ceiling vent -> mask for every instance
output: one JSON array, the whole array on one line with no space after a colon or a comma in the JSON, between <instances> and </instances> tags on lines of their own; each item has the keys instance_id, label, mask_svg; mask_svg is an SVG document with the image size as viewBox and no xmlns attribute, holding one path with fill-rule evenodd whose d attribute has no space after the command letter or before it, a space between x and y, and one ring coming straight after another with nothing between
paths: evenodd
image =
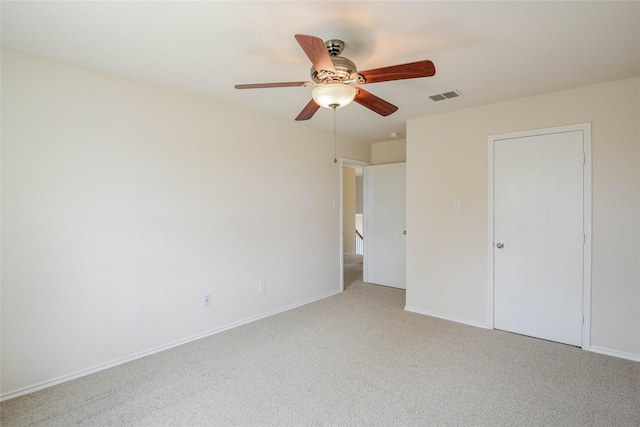
<instances>
[{"instance_id":1,"label":"ceiling vent","mask_svg":"<svg viewBox=\"0 0 640 427\"><path fill-rule=\"evenodd\" d=\"M451 90L453 91L449 91L438 94L436 94L429 96L430 99L434 101L440 101L457 97L462 96L462 93L457 90Z\"/></svg>"}]
</instances>

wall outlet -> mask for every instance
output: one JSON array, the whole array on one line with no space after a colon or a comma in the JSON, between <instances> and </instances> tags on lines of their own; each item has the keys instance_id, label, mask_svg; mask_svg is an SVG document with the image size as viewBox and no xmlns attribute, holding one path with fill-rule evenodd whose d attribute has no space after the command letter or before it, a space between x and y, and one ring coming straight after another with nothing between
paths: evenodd
<instances>
[{"instance_id":1,"label":"wall outlet","mask_svg":"<svg viewBox=\"0 0 640 427\"><path fill-rule=\"evenodd\" d=\"M203 301L203 305L204 307L208 307L211 306L211 295L209 294L205 295L204 296Z\"/></svg>"},{"instance_id":2,"label":"wall outlet","mask_svg":"<svg viewBox=\"0 0 640 427\"><path fill-rule=\"evenodd\" d=\"M265 293L266 291L266 282L259 282L259 287L258 292L261 293Z\"/></svg>"},{"instance_id":3,"label":"wall outlet","mask_svg":"<svg viewBox=\"0 0 640 427\"><path fill-rule=\"evenodd\" d=\"M460 210L461 208L461 201L457 199L455 200L453 200L453 209L456 210Z\"/></svg>"}]
</instances>

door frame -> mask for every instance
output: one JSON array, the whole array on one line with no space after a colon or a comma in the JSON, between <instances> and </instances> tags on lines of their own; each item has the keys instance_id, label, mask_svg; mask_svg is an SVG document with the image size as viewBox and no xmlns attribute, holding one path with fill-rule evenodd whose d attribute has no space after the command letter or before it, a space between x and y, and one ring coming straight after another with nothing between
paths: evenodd
<instances>
[{"instance_id":1,"label":"door frame","mask_svg":"<svg viewBox=\"0 0 640 427\"><path fill-rule=\"evenodd\" d=\"M369 162L360 161L343 157L339 157L339 184L340 188L339 209L340 220L339 233L340 240L339 249L339 291L344 291L344 244L343 203L344 191L343 184L344 186L343 168L345 164L355 165L364 167L371 165Z\"/></svg>"},{"instance_id":2,"label":"door frame","mask_svg":"<svg viewBox=\"0 0 640 427\"><path fill-rule=\"evenodd\" d=\"M560 133L583 131L584 153L583 184L583 230L585 238L583 249L583 305L582 347L585 351L590 349L591 335L591 245L592 219L592 169L591 150L591 122L579 124L492 135L488 136L488 242L487 246L488 252L488 328L494 329L494 235L494 174L495 168L494 150L495 142L501 140Z\"/></svg>"}]
</instances>

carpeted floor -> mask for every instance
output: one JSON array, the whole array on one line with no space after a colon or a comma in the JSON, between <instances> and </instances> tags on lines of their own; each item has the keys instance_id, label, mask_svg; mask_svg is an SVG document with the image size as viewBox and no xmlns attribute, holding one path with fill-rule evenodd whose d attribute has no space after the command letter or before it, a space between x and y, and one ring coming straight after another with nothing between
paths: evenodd
<instances>
[{"instance_id":1,"label":"carpeted floor","mask_svg":"<svg viewBox=\"0 0 640 427\"><path fill-rule=\"evenodd\" d=\"M362 283L363 277L363 256L354 254L344 254L344 289L347 290L351 285L355 284Z\"/></svg>"},{"instance_id":2,"label":"carpeted floor","mask_svg":"<svg viewBox=\"0 0 640 427\"><path fill-rule=\"evenodd\" d=\"M361 270L345 273L345 292L323 300L139 360L2 403L0 421L2 427L38 425L43 426L96 425L155 426L173 425L192 426L365 426L458 425L640 426L640 363L588 352L569 346L498 331L480 329L403 311L405 291L361 283ZM344 262L351 269L361 268L361 256Z\"/></svg>"}]
</instances>

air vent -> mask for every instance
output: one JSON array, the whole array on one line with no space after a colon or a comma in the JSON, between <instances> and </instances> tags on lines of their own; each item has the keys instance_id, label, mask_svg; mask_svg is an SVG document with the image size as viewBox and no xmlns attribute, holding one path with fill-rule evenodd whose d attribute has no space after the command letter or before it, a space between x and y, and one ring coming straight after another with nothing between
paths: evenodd
<instances>
[{"instance_id":1,"label":"air vent","mask_svg":"<svg viewBox=\"0 0 640 427\"><path fill-rule=\"evenodd\" d=\"M458 97L462 95L458 90L451 90L453 91L449 91L438 94L436 94L429 96L430 99L434 101L440 101L453 98Z\"/></svg>"}]
</instances>

